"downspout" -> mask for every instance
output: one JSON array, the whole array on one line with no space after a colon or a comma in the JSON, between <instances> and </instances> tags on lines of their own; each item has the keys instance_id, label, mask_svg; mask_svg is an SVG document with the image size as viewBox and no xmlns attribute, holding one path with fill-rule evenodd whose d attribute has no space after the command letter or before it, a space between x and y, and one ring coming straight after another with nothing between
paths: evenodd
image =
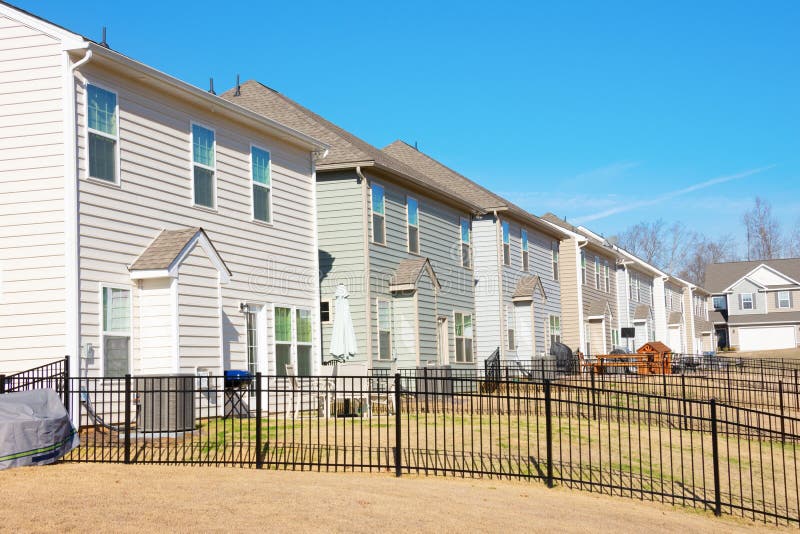
<instances>
[{"instance_id":1,"label":"downspout","mask_svg":"<svg viewBox=\"0 0 800 534\"><path fill-rule=\"evenodd\" d=\"M506 313L504 298L503 273L504 264L503 259L502 224L499 218L497 209L492 211L495 220L496 236L496 256L498 267L498 295L500 322L500 340L499 353L502 358L506 351L507 344Z\"/></svg>"},{"instance_id":2,"label":"downspout","mask_svg":"<svg viewBox=\"0 0 800 534\"><path fill-rule=\"evenodd\" d=\"M361 182L362 194L362 211L364 263L365 269L360 282L364 287L363 295L365 300L366 338L367 347L365 352L368 368L372 366L374 357L373 353L372 336L371 275L370 259L369 222L369 208L368 204L369 198L367 186L367 180L359 164L355 169L356 174Z\"/></svg>"},{"instance_id":3,"label":"downspout","mask_svg":"<svg viewBox=\"0 0 800 534\"><path fill-rule=\"evenodd\" d=\"M76 98L74 75L81 76L77 69L89 62L93 54L91 50L87 50L83 58L72 65L68 50L63 50L62 57L62 97L64 149L64 217L65 227L64 231L65 277L65 354L70 356L70 376L78 377L80 373L82 352L81 348L80 315L80 284L79 215ZM73 388L73 394L70 403L71 408L77 406L79 399L77 388ZM79 410L73 409L71 414L74 423L79 423ZM90 43L83 43L80 48L87 49Z\"/></svg>"}]
</instances>

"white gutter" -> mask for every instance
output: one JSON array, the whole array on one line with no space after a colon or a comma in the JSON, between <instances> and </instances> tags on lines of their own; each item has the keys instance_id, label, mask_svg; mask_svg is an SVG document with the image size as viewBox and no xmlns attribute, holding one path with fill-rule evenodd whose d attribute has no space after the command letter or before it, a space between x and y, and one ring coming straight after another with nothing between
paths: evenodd
<instances>
[{"instance_id":1,"label":"white gutter","mask_svg":"<svg viewBox=\"0 0 800 534\"><path fill-rule=\"evenodd\" d=\"M80 274L78 174L76 101L75 82L74 77L77 73L77 69L91 60L93 55L91 50L87 50L83 58L72 65L69 53L65 49L62 53L62 97L64 162L63 167L64 193L64 218L65 304L65 354L70 356L70 376L76 377L80 375L81 346L80 317ZM74 388L70 400L73 422L79 423L79 412L76 408L79 402L79 393ZM88 47L88 43L82 43L85 51Z\"/></svg>"}]
</instances>

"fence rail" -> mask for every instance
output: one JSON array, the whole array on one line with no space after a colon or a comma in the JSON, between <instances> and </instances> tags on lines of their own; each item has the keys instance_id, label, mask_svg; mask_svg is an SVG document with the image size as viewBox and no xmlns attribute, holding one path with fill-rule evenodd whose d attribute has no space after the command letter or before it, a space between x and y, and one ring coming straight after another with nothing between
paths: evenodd
<instances>
[{"instance_id":1,"label":"fence rail","mask_svg":"<svg viewBox=\"0 0 800 534\"><path fill-rule=\"evenodd\" d=\"M706 377L691 375L640 376L550 373L543 380L507 373L502 365L485 376L458 376L428 369L350 377L295 377L256 375L252 382L227 380L221 376L187 376L95 378L72 378L56 369L53 383L81 398L73 409L80 422L81 445L64 460L78 462L226 465L270 469L384 472L404 474L516 478L692 507L774 523L800 525L800 486L798 480L798 449L800 445L800 409L796 384L749 379L745 374L703 382ZM48 383L27 378L19 388Z\"/></svg>"}]
</instances>

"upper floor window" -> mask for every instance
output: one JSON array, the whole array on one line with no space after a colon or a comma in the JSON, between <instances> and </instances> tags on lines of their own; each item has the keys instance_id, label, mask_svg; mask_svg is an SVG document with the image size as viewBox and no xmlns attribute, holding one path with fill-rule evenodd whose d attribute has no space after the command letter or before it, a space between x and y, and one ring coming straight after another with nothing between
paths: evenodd
<instances>
[{"instance_id":1,"label":"upper floor window","mask_svg":"<svg viewBox=\"0 0 800 534\"><path fill-rule=\"evenodd\" d=\"M386 244L385 225L385 195L384 188L377 184L372 184L371 188L372 208L372 222L373 242L380 244Z\"/></svg>"},{"instance_id":2,"label":"upper floor window","mask_svg":"<svg viewBox=\"0 0 800 534\"><path fill-rule=\"evenodd\" d=\"M253 219L264 222L271 222L271 159L268 151L255 147L251 147L252 200L253 208Z\"/></svg>"},{"instance_id":3,"label":"upper floor window","mask_svg":"<svg viewBox=\"0 0 800 534\"><path fill-rule=\"evenodd\" d=\"M642 294L642 290L644 285L641 280L637 277L637 281L636 288L637 289L636 300L639 302L643 302Z\"/></svg>"},{"instance_id":4,"label":"upper floor window","mask_svg":"<svg viewBox=\"0 0 800 534\"><path fill-rule=\"evenodd\" d=\"M556 240L551 243L552 259L552 272L553 280L558 281L559 279L558 269L559 257L559 244Z\"/></svg>"},{"instance_id":5,"label":"upper floor window","mask_svg":"<svg viewBox=\"0 0 800 534\"><path fill-rule=\"evenodd\" d=\"M87 85L88 143L89 176L113 183L118 183L117 170L117 154L119 137L118 128L118 117L117 98L116 94L93 85Z\"/></svg>"},{"instance_id":6,"label":"upper floor window","mask_svg":"<svg viewBox=\"0 0 800 534\"><path fill-rule=\"evenodd\" d=\"M191 128L192 136L193 180L193 187L194 205L215 209L215 131L193 123Z\"/></svg>"},{"instance_id":7,"label":"upper floor window","mask_svg":"<svg viewBox=\"0 0 800 534\"><path fill-rule=\"evenodd\" d=\"M605 286L605 290L606 292L610 292L611 288L610 281L610 271L609 264L607 260L605 260L604 263L604 270Z\"/></svg>"},{"instance_id":8,"label":"upper floor window","mask_svg":"<svg viewBox=\"0 0 800 534\"><path fill-rule=\"evenodd\" d=\"M630 300L638 300L639 296L639 281L637 276L633 273L631 273L630 276L631 287L630 294Z\"/></svg>"},{"instance_id":9,"label":"upper floor window","mask_svg":"<svg viewBox=\"0 0 800 534\"><path fill-rule=\"evenodd\" d=\"M512 351L516 350L515 329L515 320L514 305L509 303L506 307L506 318L507 340L507 346L508 350Z\"/></svg>"},{"instance_id":10,"label":"upper floor window","mask_svg":"<svg viewBox=\"0 0 800 534\"><path fill-rule=\"evenodd\" d=\"M744 293L740 295L740 304L741 309L746 310L750 310L754 309L754 295L751 293Z\"/></svg>"},{"instance_id":11,"label":"upper floor window","mask_svg":"<svg viewBox=\"0 0 800 534\"><path fill-rule=\"evenodd\" d=\"M525 229L521 230L522 254L522 270L526 272L529 270L529 257L528 234Z\"/></svg>"},{"instance_id":12,"label":"upper floor window","mask_svg":"<svg viewBox=\"0 0 800 534\"><path fill-rule=\"evenodd\" d=\"M378 353L379 359L384 360L390 360L392 357L392 330L391 307L391 302L384 300L377 300L378 314L378 344L379 348Z\"/></svg>"},{"instance_id":13,"label":"upper floor window","mask_svg":"<svg viewBox=\"0 0 800 534\"><path fill-rule=\"evenodd\" d=\"M583 285L585 285L587 280L586 265L586 260L585 253L582 249L580 254L581 268L581 280Z\"/></svg>"},{"instance_id":14,"label":"upper floor window","mask_svg":"<svg viewBox=\"0 0 800 534\"><path fill-rule=\"evenodd\" d=\"M600 262L599 257L595 256L594 260L595 282L595 288L599 290L601 287L601 281Z\"/></svg>"},{"instance_id":15,"label":"upper floor window","mask_svg":"<svg viewBox=\"0 0 800 534\"><path fill-rule=\"evenodd\" d=\"M713 297L713 310L723 310L727 309L727 304L725 296L718 295Z\"/></svg>"},{"instance_id":16,"label":"upper floor window","mask_svg":"<svg viewBox=\"0 0 800 534\"><path fill-rule=\"evenodd\" d=\"M455 329L456 351L456 362L463 363L473 362L473 338L472 315L465 313L455 312L454 316L455 320L454 331Z\"/></svg>"},{"instance_id":17,"label":"upper floor window","mask_svg":"<svg viewBox=\"0 0 800 534\"><path fill-rule=\"evenodd\" d=\"M786 309L791 308L791 295L789 291L781 291L777 293L777 308L782 309Z\"/></svg>"},{"instance_id":18,"label":"upper floor window","mask_svg":"<svg viewBox=\"0 0 800 534\"><path fill-rule=\"evenodd\" d=\"M561 343L561 331L560 316L556 315L549 315L549 322L550 344L551 347L554 343Z\"/></svg>"},{"instance_id":19,"label":"upper floor window","mask_svg":"<svg viewBox=\"0 0 800 534\"><path fill-rule=\"evenodd\" d=\"M470 268L471 264L471 231L469 218L460 218L460 231L461 253L461 263L464 268Z\"/></svg>"},{"instance_id":20,"label":"upper floor window","mask_svg":"<svg viewBox=\"0 0 800 534\"><path fill-rule=\"evenodd\" d=\"M418 201L411 197L407 197L407 220L408 242L408 251L414 253L419 254L420 250L419 237L419 210Z\"/></svg>"},{"instance_id":21,"label":"upper floor window","mask_svg":"<svg viewBox=\"0 0 800 534\"><path fill-rule=\"evenodd\" d=\"M509 223L503 220L502 225L503 254L503 265L511 265L510 248L510 232Z\"/></svg>"}]
</instances>

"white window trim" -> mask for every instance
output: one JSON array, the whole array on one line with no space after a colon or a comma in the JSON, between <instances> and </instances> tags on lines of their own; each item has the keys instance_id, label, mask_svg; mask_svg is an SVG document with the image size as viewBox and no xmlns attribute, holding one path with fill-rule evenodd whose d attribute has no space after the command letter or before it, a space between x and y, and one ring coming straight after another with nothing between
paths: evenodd
<instances>
[{"instance_id":1,"label":"white window trim","mask_svg":"<svg viewBox=\"0 0 800 534\"><path fill-rule=\"evenodd\" d=\"M196 121L190 121L189 133L190 140L189 144L190 150L190 172L191 194L190 202L192 207L205 210L216 211L218 206L217 189L217 162L218 158L217 149L217 137L215 129L203 123ZM194 162L194 131L193 133L194 125L211 131L214 135L213 154L213 167ZM194 170L195 166L212 171L212 190L213 206L209 207L195 203Z\"/></svg>"},{"instance_id":2,"label":"white window trim","mask_svg":"<svg viewBox=\"0 0 800 534\"><path fill-rule=\"evenodd\" d=\"M420 225L419 221L420 215L419 202L416 198L406 194L406 230L407 234L406 245L408 253L419 255L421 252L421 240ZM410 223L409 200L416 202L417 208L417 224L413 225ZM410 228L414 226L417 230L417 251L412 251L410 248ZM384 218L385 216L385 191L384 193ZM385 220L384 225L385 227Z\"/></svg>"},{"instance_id":3,"label":"white window trim","mask_svg":"<svg viewBox=\"0 0 800 534\"><path fill-rule=\"evenodd\" d=\"M454 353L453 355L455 363L466 364L475 363L475 355L474 336L475 332L474 327L474 323L475 317L473 312L472 312L457 309L453 311L453 329L454 349ZM456 321L456 314L462 315L462 323L464 316L470 316L471 322L472 335L468 336L464 335L458 336L456 329L457 322ZM457 356L458 342L458 338L471 340L471 356L468 360L465 353L465 359L462 361L458 361Z\"/></svg>"},{"instance_id":4,"label":"white window trim","mask_svg":"<svg viewBox=\"0 0 800 534\"><path fill-rule=\"evenodd\" d=\"M384 246L387 246L387 232L386 209L386 190L384 186L379 183L372 181L369 188L369 210L370 214L371 242L372 243ZM373 207L373 187L379 187L383 192L383 214L381 215L383 218L383 242L377 241L375 239L375 228L374 224L375 218L375 213Z\"/></svg>"},{"instance_id":5,"label":"white window trim","mask_svg":"<svg viewBox=\"0 0 800 534\"><path fill-rule=\"evenodd\" d=\"M791 309L791 297L789 291L777 291L777 309ZM786 295L786 306L783 306L782 303L781 295Z\"/></svg>"},{"instance_id":6,"label":"white window trim","mask_svg":"<svg viewBox=\"0 0 800 534\"><path fill-rule=\"evenodd\" d=\"M272 363L274 366L276 376L280 375L277 365L277 345L290 345L290 363L294 368L296 374L298 371L298 354L297 347L301 344L298 340L297 331L297 310L304 310L309 312L311 323L311 342L302 342L302 346L311 346L311 374L317 374L319 370L317 359L314 353L315 334L317 326L317 321L314 317L314 309L279 302L271 305L272 333ZM277 331L276 308L290 309L291 327L291 342L282 341L278 341L276 333ZM267 360L267 367L271 363Z\"/></svg>"},{"instance_id":7,"label":"white window trim","mask_svg":"<svg viewBox=\"0 0 800 534\"><path fill-rule=\"evenodd\" d=\"M755 308L755 295L752 293L742 293L741 296L741 306L742 310L754 310ZM750 306L749 308L745 306L745 296L749 297Z\"/></svg>"},{"instance_id":8,"label":"white window trim","mask_svg":"<svg viewBox=\"0 0 800 534\"><path fill-rule=\"evenodd\" d=\"M547 339L548 346L552 347L552 339L551 339L554 334L553 326L553 319L556 318L558 319L558 342L561 343L562 337L562 333L561 316L557 314L548 315L547 331L548 341Z\"/></svg>"},{"instance_id":9,"label":"white window trim","mask_svg":"<svg viewBox=\"0 0 800 534\"><path fill-rule=\"evenodd\" d=\"M559 281L560 277L558 272L559 268L559 263L560 259L559 254L559 241L551 241L551 259L552 269L551 276L554 281Z\"/></svg>"},{"instance_id":10,"label":"white window trim","mask_svg":"<svg viewBox=\"0 0 800 534\"><path fill-rule=\"evenodd\" d=\"M382 361L393 361L393 317L391 301L387 299L378 297L380 298L376 298L376 312L377 344L377 360ZM389 306L389 337L388 358L381 357L381 339L380 308L382 302Z\"/></svg>"},{"instance_id":11,"label":"white window trim","mask_svg":"<svg viewBox=\"0 0 800 534\"><path fill-rule=\"evenodd\" d=\"M274 226L273 198L273 186L272 161L272 152L262 146L251 143L249 155L250 177L250 187L251 221L263 225ZM269 156L269 165L268 170L269 186L256 182L254 178L253 169L253 149L257 149L266 152ZM255 212L253 188L256 186L262 187L268 190L268 202L269 220L265 221L255 218ZM216 133L215 135L215 153L216 151ZM216 170L215 172L215 186L216 184ZM216 153L215 155L215 166L216 164Z\"/></svg>"},{"instance_id":12,"label":"white window trim","mask_svg":"<svg viewBox=\"0 0 800 534\"><path fill-rule=\"evenodd\" d=\"M512 264L511 257L511 232L510 223L507 221L501 221L501 236L502 266L509 266ZM508 242L506 245L505 238L505 228L508 228ZM506 247L508 247L508 253L506 256ZM506 257L508 257L508 261L506 264Z\"/></svg>"},{"instance_id":13,"label":"white window trim","mask_svg":"<svg viewBox=\"0 0 800 534\"><path fill-rule=\"evenodd\" d=\"M606 294L611 292L610 275L610 269L608 260L604 260L603 270L605 289Z\"/></svg>"},{"instance_id":14,"label":"white window trim","mask_svg":"<svg viewBox=\"0 0 800 534\"><path fill-rule=\"evenodd\" d=\"M105 309L103 303L103 294L105 289L127 290L130 296L129 301L129 329L128 336L130 340L129 342L128 373L132 375L133 359L133 306L134 296L133 287L116 284L104 283L99 283L98 299L98 309L100 310L98 327L99 355L99 366L100 376L105 376L106 371L105 366L105 348L104 337L107 335L115 335L119 336L119 333L110 332L106 332L104 328Z\"/></svg>"},{"instance_id":15,"label":"white window trim","mask_svg":"<svg viewBox=\"0 0 800 534\"><path fill-rule=\"evenodd\" d=\"M459 217L458 236L460 263L461 268L471 269L473 267L472 248L472 228L470 219L466 217ZM468 240L465 244L463 240L462 226L465 221L467 223L468 233ZM468 257L467 266L464 265L463 245L467 244L467 251Z\"/></svg>"},{"instance_id":16,"label":"white window trim","mask_svg":"<svg viewBox=\"0 0 800 534\"><path fill-rule=\"evenodd\" d=\"M600 260L599 256L595 255L594 259L595 279L595 289L601 290L601 273L599 268Z\"/></svg>"},{"instance_id":17,"label":"white window trim","mask_svg":"<svg viewBox=\"0 0 800 534\"><path fill-rule=\"evenodd\" d=\"M85 176L87 180L97 183L114 186L121 186L121 165L120 142L120 102L119 93L102 84L87 80L83 93L83 102L85 117L84 125L85 157ZM89 127L89 113L88 94L90 85L114 94L116 98L116 107L115 111L116 123L116 137ZM90 132L115 141L115 181L111 182L101 178L90 176L90 145L89 136Z\"/></svg>"},{"instance_id":18,"label":"white window trim","mask_svg":"<svg viewBox=\"0 0 800 534\"><path fill-rule=\"evenodd\" d=\"M247 303L250 310L255 316L256 326L256 371L264 374L268 374L268 368L269 364L267 354L267 348L268 344L267 337L267 305L263 303L256 303L248 301ZM248 359L248 367L249 365L249 354L247 354L247 319L245 316L245 341L246 349L245 354Z\"/></svg>"}]
</instances>

